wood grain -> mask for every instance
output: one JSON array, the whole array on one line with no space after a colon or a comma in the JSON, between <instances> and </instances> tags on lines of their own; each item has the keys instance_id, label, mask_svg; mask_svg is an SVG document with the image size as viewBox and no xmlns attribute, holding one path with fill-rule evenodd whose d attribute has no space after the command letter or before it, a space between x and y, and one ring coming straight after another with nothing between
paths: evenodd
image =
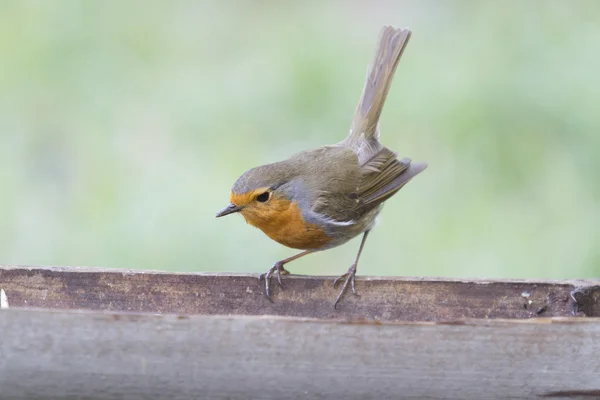
<instances>
[{"instance_id":1,"label":"wood grain","mask_svg":"<svg viewBox=\"0 0 600 400\"><path fill-rule=\"evenodd\" d=\"M0 288L5 294L8 308L0 310L0 399L106 400L111 399L410 399L600 399L600 285L598 281L470 281L439 279L359 278L357 282L361 297L348 296L337 311L331 306L337 292L328 277L285 277L285 290L276 289L273 304L265 298L255 275L181 274L80 268L0 266Z\"/></svg>"},{"instance_id":2,"label":"wood grain","mask_svg":"<svg viewBox=\"0 0 600 400\"><path fill-rule=\"evenodd\" d=\"M600 316L600 281L507 281L400 278L357 278L357 286L360 296L347 295L336 310L332 307L338 291L332 287L333 277L285 276L283 291L273 282L273 303L264 297L262 285L254 275L198 274L184 274L81 268L19 267L0 266L0 288L4 289L11 307L24 307L131 312L216 315L274 315L332 319L371 319L383 321L453 321L468 318L492 319L496 318L521 319L536 317L571 316Z\"/></svg>"},{"instance_id":3,"label":"wood grain","mask_svg":"<svg viewBox=\"0 0 600 400\"><path fill-rule=\"evenodd\" d=\"M600 393L600 322L597 318L469 321L462 324L449 324L408 322L390 323L341 322L280 317L139 315L107 313L8 309L0 311L0 397L11 399L267 399L531 399L540 397L575 398Z\"/></svg>"}]
</instances>

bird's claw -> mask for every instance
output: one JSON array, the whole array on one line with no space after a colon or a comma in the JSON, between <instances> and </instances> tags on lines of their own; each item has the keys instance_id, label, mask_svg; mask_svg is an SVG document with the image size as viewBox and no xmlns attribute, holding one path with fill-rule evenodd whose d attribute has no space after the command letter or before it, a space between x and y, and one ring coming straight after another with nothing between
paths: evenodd
<instances>
[{"instance_id":1,"label":"bird's claw","mask_svg":"<svg viewBox=\"0 0 600 400\"><path fill-rule=\"evenodd\" d=\"M283 263L277 262L265 273L259 275L258 279L260 281L264 279L265 281L265 295L272 303L273 301L270 295L270 281L274 274L276 276L277 282L282 289L284 287L282 282L281 275L286 275L290 272L286 270Z\"/></svg>"},{"instance_id":2,"label":"bird's claw","mask_svg":"<svg viewBox=\"0 0 600 400\"><path fill-rule=\"evenodd\" d=\"M334 280L333 287L336 287L341 280L345 279L343 286L336 299L334 304L334 308L336 308L342 297L347 290L349 284L350 285L352 293L358 297L355 287L355 277L357 268L356 263L349 268L347 272L342 275Z\"/></svg>"}]
</instances>

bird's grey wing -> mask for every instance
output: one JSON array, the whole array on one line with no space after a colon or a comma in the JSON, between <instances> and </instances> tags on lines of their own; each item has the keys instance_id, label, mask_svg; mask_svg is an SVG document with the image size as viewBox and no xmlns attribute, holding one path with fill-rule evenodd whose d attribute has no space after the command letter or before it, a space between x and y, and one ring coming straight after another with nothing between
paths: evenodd
<instances>
[{"instance_id":1,"label":"bird's grey wing","mask_svg":"<svg viewBox=\"0 0 600 400\"><path fill-rule=\"evenodd\" d=\"M344 146L326 146L321 153L311 153L315 157L310 164L311 171L305 175L306 186L310 188L311 201L310 207L313 217L328 221L335 225L337 223L345 223L352 220L356 216L354 210L356 204L357 194L363 175L356 153Z\"/></svg>"},{"instance_id":2,"label":"bird's grey wing","mask_svg":"<svg viewBox=\"0 0 600 400\"><path fill-rule=\"evenodd\" d=\"M357 202L354 210L359 213L363 213L379 205L392 196L406 184L411 179L426 168L427 164L423 163L412 163L411 159L405 158L398 160L395 153L384 147L374 156L371 159L361 166L362 176L361 182L357 191Z\"/></svg>"}]
</instances>

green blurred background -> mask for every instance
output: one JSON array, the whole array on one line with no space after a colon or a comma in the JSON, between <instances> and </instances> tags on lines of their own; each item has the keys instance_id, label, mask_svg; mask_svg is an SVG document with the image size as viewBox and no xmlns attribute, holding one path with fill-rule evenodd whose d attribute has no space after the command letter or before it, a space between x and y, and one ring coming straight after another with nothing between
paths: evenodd
<instances>
[{"instance_id":1,"label":"green blurred background","mask_svg":"<svg viewBox=\"0 0 600 400\"><path fill-rule=\"evenodd\" d=\"M346 135L381 25L410 26L414 34L402 60L382 116L382 141L401 155L429 162L429 168L388 202L364 252L358 275L382 275L537 278L579 278L600 276L599 204L600 192L600 1L379 1L289 2L267 1L54 1L2 1L0 7L0 263L74 265L188 271L264 272L276 260L296 253L274 242L236 216L216 220L213 215L227 204L231 183L248 168L285 158L297 151L339 141ZM344 246L291 263L293 273L339 275L351 264L359 244L357 239Z\"/></svg>"}]
</instances>

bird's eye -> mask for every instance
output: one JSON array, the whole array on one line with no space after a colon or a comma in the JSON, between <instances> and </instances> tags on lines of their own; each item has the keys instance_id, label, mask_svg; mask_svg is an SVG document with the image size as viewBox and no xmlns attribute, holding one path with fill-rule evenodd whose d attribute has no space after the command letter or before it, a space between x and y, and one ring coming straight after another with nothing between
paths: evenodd
<instances>
[{"instance_id":1,"label":"bird's eye","mask_svg":"<svg viewBox=\"0 0 600 400\"><path fill-rule=\"evenodd\" d=\"M263 203L268 201L270 197L270 193L268 192L263 192L263 193L257 196L256 199L259 202L263 202Z\"/></svg>"}]
</instances>

